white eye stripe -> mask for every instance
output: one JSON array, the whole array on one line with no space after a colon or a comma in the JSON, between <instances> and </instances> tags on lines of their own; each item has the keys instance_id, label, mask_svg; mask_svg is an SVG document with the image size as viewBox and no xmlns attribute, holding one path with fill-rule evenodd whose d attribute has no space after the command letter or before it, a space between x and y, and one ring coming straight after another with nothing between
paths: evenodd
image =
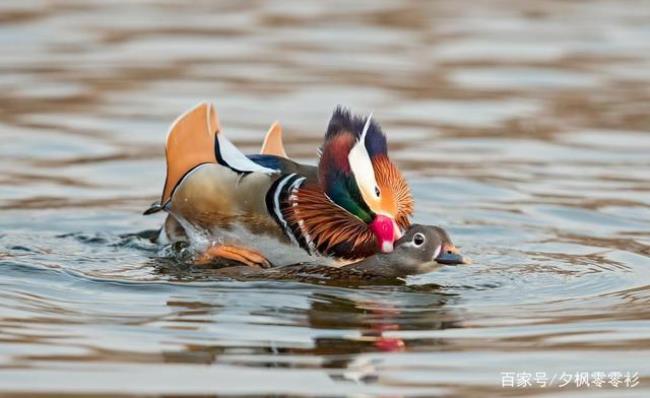
<instances>
[{"instance_id":1,"label":"white eye stripe","mask_svg":"<svg viewBox=\"0 0 650 398\"><path fill-rule=\"evenodd\" d=\"M369 129L372 115L370 115L367 119L360 137L348 154L348 160L356 182L360 190L365 201L367 201L372 198L378 199L377 198L375 190L378 186L372 164L365 143L366 136Z\"/></svg>"},{"instance_id":2,"label":"white eye stripe","mask_svg":"<svg viewBox=\"0 0 650 398\"><path fill-rule=\"evenodd\" d=\"M367 118L361 135L360 140L365 146L365 139L370 126L371 118L372 120L373 115L371 112L370 114Z\"/></svg>"},{"instance_id":3,"label":"white eye stripe","mask_svg":"<svg viewBox=\"0 0 650 398\"><path fill-rule=\"evenodd\" d=\"M413 241L415 240L415 236L421 235L424 239L424 235L420 233L418 233L414 235L413 239L405 243L401 243L400 246L401 247L420 248L423 246L424 242L424 240L421 244L417 244Z\"/></svg>"},{"instance_id":4,"label":"white eye stripe","mask_svg":"<svg viewBox=\"0 0 650 398\"><path fill-rule=\"evenodd\" d=\"M411 247L415 248L417 246L411 241L407 243L403 243L398 246L402 247Z\"/></svg>"}]
</instances>

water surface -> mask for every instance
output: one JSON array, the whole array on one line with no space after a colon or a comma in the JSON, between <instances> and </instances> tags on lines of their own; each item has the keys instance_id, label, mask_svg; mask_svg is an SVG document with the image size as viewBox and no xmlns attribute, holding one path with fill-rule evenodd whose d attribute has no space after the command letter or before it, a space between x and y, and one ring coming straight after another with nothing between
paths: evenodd
<instances>
[{"instance_id":1,"label":"water surface","mask_svg":"<svg viewBox=\"0 0 650 398\"><path fill-rule=\"evenodd\" d=\"M650 392L650 8L648 1L530 2L283 2L157 2L45 1L2 1L0 11L0 391L9 395L207 395L211 394L445 396L543 395L548 396L647 396ZM416 201L416 222L444 225L474 264L410 278L405 285L347 287L285 282L240 282L219 280L176 263L138 233L159 227L163 217L140 214L159 194L164 178L163 146L168 125L180 113L203 100L215 102L225 133L243 149L255 153L270 122L281 120L291 156L312 162L330 113L338 103L376 116L388 135L391 155L409 178ZM638 376L638 386L561 386L560 376L578 372L629 372ZM502 388L503 372L558 377L548 387Z\"/></svg>"}]
</instances>

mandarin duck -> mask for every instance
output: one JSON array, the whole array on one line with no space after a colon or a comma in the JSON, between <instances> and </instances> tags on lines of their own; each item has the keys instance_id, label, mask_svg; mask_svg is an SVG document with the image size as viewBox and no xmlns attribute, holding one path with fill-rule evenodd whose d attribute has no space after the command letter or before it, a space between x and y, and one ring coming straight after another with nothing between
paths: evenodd
<instances>
[{"instance_id":1,"label":"mandarin duck","mask_svg":"<svg viewBox=\"0 0 650 398\"><path fill-rule=\"evenodd\" d=\"M169 214L160 233L160 241L186 240L204 243L207 248L199 261L217 258L263 267L308 261L331 262L341 264L368 257L378 252L392 252L394 243L410 225L409 218L413 210L413 202L408 185L396 166L388 159L385 135L371 117L358 117L339 107L333 113L321 148L318 166L304 165L287 158L282 146L276 147L279 125L273 126L270 132L271 142L265 142L266 153L245 156L222 133L214 106L202 103L179 117L172 125L167 137L166 150L167 174L160 202L154 203L144 214L151 214L164 209Z\"/></svg>"},{"instance_id":2,"label":"mandarin duck","mask_svg":"<svg viewBox=\"0 0 650 398\"><path fill-rule=\"evenodd\" d=\"M266 270L245 266L233 266L220 268L214 271L214 275L233 278L314 281L359 281L382 280L398 278L434 271L444 265L469 264L470 260L460 255L444 229L436 226L412 224L402 237L396 242L394 251L390 253L378 253L357 262L339 267L316 265L304 265L300 264L284 266Z\"/></svg>"},{"instance_id":3,"label":"mandarin duck","mask_svg":"<svg viewBox=\"0 0 650 398\"><path fill-rule=\"evenodd\" d=\"M461 255L459 250L453 243L447 231L441 227L428 225L412 224L406 235L414 235L421 229L431 230L431 234L438 235L442 243L441 251L435 259L437 263L445 265L471 264L471 260ZM266 134L261 148L260 153L266 155L271 155L288 158L282 137L282 129L280 123L276 121L272 125ZM400 255L389 256L390 261L396 261ZM374 258L369 256L363 264L367 264ZM407 258L414 258L410 254ZM408 237L404 239L408 240Z\"/></svg>"}]
</instances>

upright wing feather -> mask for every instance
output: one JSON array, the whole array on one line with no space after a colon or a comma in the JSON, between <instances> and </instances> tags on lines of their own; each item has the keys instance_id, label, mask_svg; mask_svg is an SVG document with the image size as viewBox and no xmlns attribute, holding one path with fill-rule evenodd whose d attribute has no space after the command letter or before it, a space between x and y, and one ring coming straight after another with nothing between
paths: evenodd
<instances>
[{"instance_id":1,"label":"upright wing feather","mask_svg":"<svg viewBox=\"0 0 650 398\"><path fill-rule=\"evenodd\" d=\"M185 175L200 164L209 163L216 163L214 148L215 136L220 128L216 112L211 104L202 103L180 116L173 122L167 135L166 152L167 174L161 198L161 206L165 205L170 199L175 188Z\"/></svg>"},{"instance_id":2,"label":"upright wing feather","mask_svg":"<svg viewBox=\"0 0 650 398\"><path fill-rule=\"evenodd\" d=\"M262 172L267 174L274 173L273 169L262 166L250 160L229 141L221 131L216 112L213 105L205 103L201 103L176 119L172 125L167 137L166 151L167 175L159 206L153 206L152 209L163 208L170 199L175 189L185 176L199 165L207 163L217 163L240 173Z\"/></svg>"},{"instance_id":3,"label":"upright wing feather","mask_svg":"<svg viewBox=\"0 0 650 398\"><path fill-rule=\"evenodd\" d=\"M261 149L260 154L269 155L273 155L285 158L289 158L284 148L282 137L282 129L280 123L277 121L272 124L272 125L265 135L264 141Z\"/></svg>"}]
</instances>

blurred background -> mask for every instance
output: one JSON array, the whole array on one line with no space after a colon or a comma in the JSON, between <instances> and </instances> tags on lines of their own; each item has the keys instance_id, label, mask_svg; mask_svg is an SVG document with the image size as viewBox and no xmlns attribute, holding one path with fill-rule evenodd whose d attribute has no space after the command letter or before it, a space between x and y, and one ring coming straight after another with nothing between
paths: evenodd
<instances>
[{"instance_id":1,"label":"blurred background","mask_svg":"<svg viewBox=\"0 0 650 398\"><path fill-rule=\"evenodd\" d=\"M110 395L266 394L431 396L542 395L648 396L650 388L650 2L646 1L220 1L54 1L2 0L0 10L0 393ZM137 233L159 227L162 217L139 214L159 196L164 178L164 141L169 124L182 112L201 101L214 101L226 134L246 152L258 152L265 131L275 119L282 122L289 155L312 163L334 106L342 104L361 114L373 113L388 135L390 152L410 181L416 201L416 221L444 226L475 264L411 278L405 286L350 288L274 282L236 282L212 279L183 267ZM639 386L558 386L502 387L502 372L559 374L637 372Z\"/></svg>"}]
</instances>

